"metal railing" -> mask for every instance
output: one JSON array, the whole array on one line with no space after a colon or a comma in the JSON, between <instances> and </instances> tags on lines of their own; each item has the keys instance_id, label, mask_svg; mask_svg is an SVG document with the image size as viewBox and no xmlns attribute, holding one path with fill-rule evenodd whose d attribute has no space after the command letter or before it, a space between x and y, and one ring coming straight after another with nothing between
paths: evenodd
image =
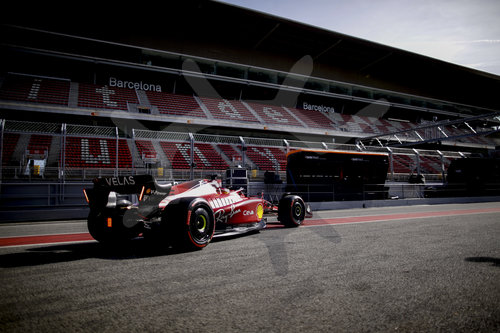
<instances>
[{"instance_id":1,"label":"metal railing","mask_svg":"<svg viewBox=\"0 0 500 333\"><path fill-rule=\"evenodd\" d=\"M117 127L107 127L61 124L25 122L21 121L1 120L0 137L0 158L3 162L0 168L0 179L4 181L17 180L35 181L39 179L58 181L84 181L97 176L150 173L160 178L181 180L203 177L211 173L221 173L225 170L209 170L195 166L193 153L186 162L192 169L187 170L172 168L167 160L160 158L162 152L158 151L157 159L152 163L143 159L137 149L136 140L149 140L153 143L170 142L196 144L194 143L230 144L241 154L243 167L256 169L257 179L265 172L246 159L246 147L274 147L286 152L298 149L359 151L360 146L322 142L314 142L235 136L212 135L206 134L143 130L133 129L131 139L122 135ZM466 157L467 153L396 148L369 147L366 151L383 152L388 153L390 165L388 179L395 181L406 181L411 173L426 173L426 179L433 180L444 179L446 167L452 159ZM87 168L76 167L68 153L71 146L68 138L90 138L106 140L109 150L109 164L107 168L91 167ZM52 143L41 167L30 169L29 157L26 153L29 137L34 134L44 134L52 137ZM394 159L400 155L410 156L413 162L406 173L399 173L394 166ZM125 168L121 167L120 144L125 140L128 145L132 161L130 167ZM422 169L424 157L431 157L435 160L439 159L438 173L434 172L429 173ZM12 134L19 136L19 141L14 143L8 141ZM273 170L282 175L283 180L285 170ZM5 147L9 147L8 157ZM114 156L110 153L114 148Z\"/></svg>"}]
</instances>

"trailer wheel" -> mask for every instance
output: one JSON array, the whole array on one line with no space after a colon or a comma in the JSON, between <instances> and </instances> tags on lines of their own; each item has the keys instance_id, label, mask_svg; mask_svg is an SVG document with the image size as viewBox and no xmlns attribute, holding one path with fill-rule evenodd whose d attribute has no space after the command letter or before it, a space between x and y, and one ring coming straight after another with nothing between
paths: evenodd
<instances>
[{"instance_id":1,"label":"trailer wheel","mask_svg":"<svg viewBox=\"0 0 500 333\"><path fill-rule=\"evenodd\" d=\"M304 202L301 197L294 195L286 195L280 200L278 210L278 220L286 227L297 227L302 224L305 218L306 212L306 207Z\"/></svg>"}]
</instances>

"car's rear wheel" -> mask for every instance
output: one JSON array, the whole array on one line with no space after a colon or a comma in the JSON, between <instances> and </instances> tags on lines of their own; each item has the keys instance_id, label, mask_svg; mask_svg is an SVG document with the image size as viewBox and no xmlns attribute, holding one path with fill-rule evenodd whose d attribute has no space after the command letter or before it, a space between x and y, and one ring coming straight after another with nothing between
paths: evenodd
<instances>
[{"instance_id":1,"label":"car's rear wheel","mask_svg":"<svg viewBox=\"0 0 500 333\"><path fill-rule=\"evenodd\" d=\"M138 225L131 228L128 228L123 225L123 215L110 210L98 211L91 210L87 220L87 225L90 235L99 242L105 244L114 244L128 241L136 237L140 234L141 230L140 226Z\"/></svg>"},{"instance_id":2,"label":"car's rear wheel","mask_svg":"<svg viewBox=\"0 0 500 333\"><path fill-rule=\"evenodd\" d=\"M198 207L191 214L189 223L187 233L190 243L193 243L197 247L203 247L207 245L210 241L213 235L213 218L211 218L209 213L205 207Z\"/></svg>"},{"instance_id":3,"label":"car's rear wheel","mask_svg":"<svg viewBox=\"0 0 500 333\"><path fill-rule=\"evenodd\" d=\"M280 200L278 210L278 219L284 226L289 227L297 227L302 224L305 218L306 212L306 207L304 202L301 197L294 195L286 195Z\"/></svg>"},{"instance_id":4,"label":"car's rear wheel","mask_svg":"<svg viewBox=\"0 0 500 333\"><path fill-rule=\"evenodd\" d=\"M165 208L162 221L163 229L166 233L166 237L171 245L175 247L190 250L202 249L207 246L212 239L215 229L215 221L213 213L209 205L205 200L197 198L184 198L172 202Z\"/></svg>"}]
</instances>

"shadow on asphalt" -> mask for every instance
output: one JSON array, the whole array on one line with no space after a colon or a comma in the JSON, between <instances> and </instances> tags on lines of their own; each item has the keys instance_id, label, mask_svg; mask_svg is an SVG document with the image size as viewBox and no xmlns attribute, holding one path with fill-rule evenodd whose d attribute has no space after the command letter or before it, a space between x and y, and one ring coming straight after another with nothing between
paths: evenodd
<instances>
[{"instance_id":1,"label":"shadow on asphalt","mask_svg":"<svg viewBox=\"0 0 500 333\"><path fill-rule=\"evenodd\" d=\"M492 265L493 266L500 267L500 258L486 257L469 257L465 259L465 260L469 262L480 263L491 263Z\"/></svg>"},{"instance_id":2,"label":"shadow on asphalt","mask_svg":"<svg viewBox=\"0 0 500 333\"><path fill-rule=\"evenodd\" d=\"M73 244L66 244L39 246L23 249L19 252L0 255L0 267L5 268L45 265L55 263L69 262L93 258L111 260L125 260L178 254L198 251L192 250L176 249L154 241L150 239L138 238L128 242L111 245L106 245L95 242L89 242ZM275 273L280 276L287 276L289 268L287 245L289 236L297 232L298 228L285 228L281 226L277 226L266 229L266 232L253 231L249 233L215 238L211 242L216 242L238 238L260 233L257 238L267 248ZM342 238L332 226L316 228L307 228L308 231L334 244L340 243ZM268 232L272 230L276 232Z\"/></svg>"},{"instance_id":3,"label":"shadow on asphalt","mask_svg":"<svg viewBox=\"0 0 500 333\"><path fill-rule=\"evenodd\" d=\"M55 263L68 262L94 258L112 260L122 260L142 258L170 255L192 252L196 252L199 250L190 250L173 248L150 239L138 238L127 242L107 245L96 242L89 242L73 244L65 244L29 247L21 250L21 252L11 253L0 255L0 267L5 268L42 265ZM259 231L253 231L244 234L221 236L212 239L211 243L236 239L259 233Z\"/></svg>"},{"instance_id":4,"label":"shadow on asphalt","mask_svg":"<svg viewBox=\"0 0 500 333\"><path fill-rule=\"evenodd\" d=\"M20 252L0 255L0 267L6 268L11 267L33 266L64 262L68 262L92 258L106 259L111 260L123 260L168 255L190 252L175 249L148 242L143 239L135 239L125 244L113 245L105 245L95 242L72 244L65 244L28 248Z\"/></svg>"}]
</instances>

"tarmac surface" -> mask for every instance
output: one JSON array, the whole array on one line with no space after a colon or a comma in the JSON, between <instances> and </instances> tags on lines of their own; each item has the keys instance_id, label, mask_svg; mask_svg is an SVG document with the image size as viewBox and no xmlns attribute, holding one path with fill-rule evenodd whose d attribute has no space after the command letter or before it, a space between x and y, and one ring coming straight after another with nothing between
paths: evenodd
<instances>
[{"instance_id":1,"label":"tarmac surface","mask_svg":"<svg viewBox=\"0 0 500 333\"><path fill-rule=\"evenodd\" d=\"M180 253L151 247L143 240L134 241L126 248L106 248L93 241L60 239L50 244L0 245L0 332L188 332L192 331L215 332L391 332L500 332L500 202L486 203L339 210L317 212L313 220L296 229L285 229L271 222L268 229L255 234L214 241L202 251ZM13 223L0 225L0 239L57 234L86 235L85 221L55 221L39 223Z\"/></svg>"}]
</instances>

